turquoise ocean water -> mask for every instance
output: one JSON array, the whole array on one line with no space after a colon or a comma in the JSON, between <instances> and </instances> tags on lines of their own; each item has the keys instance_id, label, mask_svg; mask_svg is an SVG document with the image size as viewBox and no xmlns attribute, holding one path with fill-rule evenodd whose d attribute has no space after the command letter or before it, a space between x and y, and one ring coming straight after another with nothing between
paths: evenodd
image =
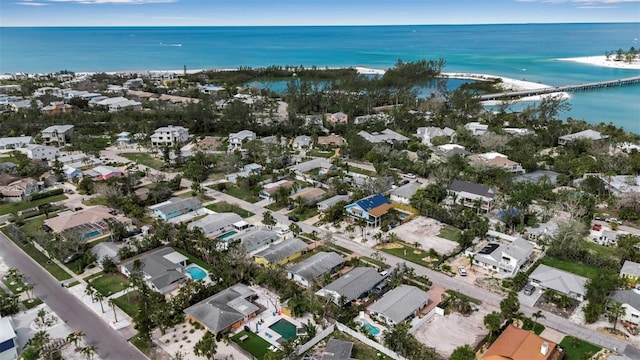
<instances>
[{"instance_id":1,"label":"turquoise ocean water","mask_svg":"<svg viewBox=\"0 0 640 360\"><path fill-rule=\"evenodd\" d=\"M446 61L445 72L465 72L490 74L539 82L550 85L564 85L640 75L640 70L612 69L555 60L559 58L601 55L607 50L628 49L632 46L639 47L640 23L621 24L560 24L412 26L242 27L156 27L54 28L0 28L0 73L21 72L50 72L62 70L84 71L160 70L196 69L254 67L273 65L362 66L387 69L399 59L407 61L443 57ZM609 122L640 134L640 85L573 94L571 100L572 110L564 115L594 123Z\"/></svg>"}]
</instances>

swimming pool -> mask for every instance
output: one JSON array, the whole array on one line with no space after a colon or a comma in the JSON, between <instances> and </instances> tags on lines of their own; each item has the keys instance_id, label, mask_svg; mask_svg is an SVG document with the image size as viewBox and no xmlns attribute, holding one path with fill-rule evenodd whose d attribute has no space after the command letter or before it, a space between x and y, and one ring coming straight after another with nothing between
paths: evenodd
<instances>
[{"instance_id":1,"label":"swimming pool","mask_svg":"<svg viewBox=\"0 0 640 360\"><path fill-rule=\"evenodd\" d=\"M280 335L284 338L288 340L292 340L296 339L296 325L293 324L284 319L280 319L275 323L268 327Z\"/></svg>"},{"instance_id":2,"label":"swimming pool","mask_svg":"<svg viewBox=\"0 0 640 360\"><path fill-rule=\"evenodd\" d=\"M196 280L200 280L204 279L207 275L205 271L200 268L196 266L193 266L186 269L187 273L188 272L192 279Z\"/></svg>"},{"instance_id":3,"label":"swimming pool","mask_svg":"<svg viewBox=\"0 0 640 360\"><path fill-rule=\"evenodd\" d=\"M367 322L358 321L357 323L361 325L369 334L374 335L374 336L379 334L381 329Z\"/></svg>"},{"instance_id":4,"label":"swimming pool","mask_svg":"<svg viewBox=\"0 0 640 360\"><path fill-rule=\"evenodd\" d=\"M216 239L219 240L223 240L236 234L237 234L237 231L231 231L229 232L217 237Z\"/></svg>"}]
</instances>

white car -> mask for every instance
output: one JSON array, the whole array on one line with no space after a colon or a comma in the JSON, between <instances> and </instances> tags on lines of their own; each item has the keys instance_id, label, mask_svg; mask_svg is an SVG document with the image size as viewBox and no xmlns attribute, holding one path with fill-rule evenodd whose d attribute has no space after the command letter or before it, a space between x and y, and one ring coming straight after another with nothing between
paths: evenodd
<instances>
[{"instance_id":1,"label":"white car","mask_svg":"<svg viewBox=\"0 0 640 360\"><path fill-rule=\"evenodd\" d=\"M460 276L467 276L467 272L465 267L463 266L459 266L458 268L458 272Z\"/></svg>"},{"instance_id":2,"label":"white car","mask_svg":"<svg viewBox=\"0 0 640 360\"><path fill-rule=\"evenodd\" d=\"M406 173L408 174L405 174L402 176L408 179L416 179L416 175L415 175L411 173Z\"/></svg>"},{"instance_id":3,"label":"white car","mask_svg":"<svg viewBox=\"0 0 640 360\"><path fill-rule=\"evenodd\" d=\"M279 234L277 235L284 235L290 232L290 230L285 228L284 229L280 229L277 233Z\"/></svg>"}]
</instances>

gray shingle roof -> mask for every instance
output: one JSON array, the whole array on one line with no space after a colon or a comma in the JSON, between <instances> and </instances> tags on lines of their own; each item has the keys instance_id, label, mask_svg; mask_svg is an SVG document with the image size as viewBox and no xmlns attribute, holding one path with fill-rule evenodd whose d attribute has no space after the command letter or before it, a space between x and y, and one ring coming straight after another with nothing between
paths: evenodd
<instances>
[{"instance_id":1,"label":"gray shingle roof","mask_svg":"<svg viewBox=\"0 0 640 360\"><path fill-rule=\"evenodd\" d=\"M155 205L150 207L150 209L159 211L164 214L170 214L176 211L192 208L197 209L202 206L200 202L196 197L184 198L179 198L175 197L168 200L168 202Z\"/></svg>"},{"instance_id":2,"label":"gray shingle roof","mask_svg":"<svg viewBox=\"0 0 640 360\"><path fill-rule=\"evenodd\" d=\"M410 199L416 192L421 186L421 184L417 182L410 182L391 191L391 194L399 197L406 198Z\"/></svg>"},{"instance_id":3,"label":"gray shingle roof","mask_svg":"<svg viewBox=\"0 0 640 360\"><path fill-rule=\"evenodd\" d=\"M210 214L201 219L193 222L188 225L189 229L192 229L196 227L200 228L207 237L219 233L223 229L232 225L237 222L242 221L242 217L237 214L233 213L220 213L216 214Z\"/></svg>"},{"instance_id":4,"label":"gray shingle roof","mask_svg":"<svg viewBox=\"0 0 640 360\"><path fill-rule=\"evenodd\" d=\"M254 255L256 257L261 257L265 259L270 263L276 263L290 256L307 248L307 243L297 238L291 238L283 241L279 243L271 245L270 247L259 252Z\"/></svg>"},{"instance_id":5,"label":"gray shingle roof","mask_svg":"<svg viewBox=\"0 0 640 360\"><path fill-rule=\"evenodd\" d=\"M353 343L351 342L344 341L331 338L328 342L326 347L323 353L321 360L350 360L353 346Z\"/></svg>"},{"instance_id":6,"label":"gray shingle roof","mask_svg":"<svg viewBox=\"0 0 640 360\"><path fill-rule=\"evenodd\" d=\"M289 167L289 169L303 173L311 171L315 169L322 168L329 169L333 167L332 163L323 158L317 158L312 160L311 160L297 164Z\"/></svg>"},{"instance_id":7,"label":"gray shingle roof","mask_svg":"<svg viewBox=\"0 0 640 360\"><path fill-rule=\"evenodd\" d=\"M263 227L254 227L247 230L234 235L227 238L224 240L230 241L239 239L244 247L249 251L255 250L257 245L269 239L275 240L277 236L276 232L267 229Z\"/></svg>"},{"instance_id":8,"label":"gray shingle roof","mask_svg":"<svg viewBox=\"0 0 640 360\"><path fill-rule=\"evenodd\" d=\"M575 293L584 296L586 292L585 287L587 280L587 278L577 275L555 268L542 264L537 267L529 277L531 279L535 279L539 283L546 288L549 288L565 294Z\"/></svg>"},{"instance_id":9,"label":"gray shingle roof","mask_svg":"<svg viewBox=\"0 0 640 360\"><path fill-rule=\"evenodd\" d=\"M523 263L528 257L531 253L534 247L534 245L522 238L518 238L512 242L513 243L508 244L504 250L504 253L518 260L519 264Z\"/></svg>"},{"instance_id":10,"label":"gray shingle roof","mask_svg":"<svg viewBox=\"0 0 640 360\"><path fill-rule=\"evenodd\" d=\"M634 289L630 290L618 290L611 292L610 300L619 302L623 304L627 304L637 310L640 310L640 291Z\"/></svg>"},{"instance_id":11,"label":"gray shingle roof","mask_svg":"<svg viewBox=\"0 0 640 360\"><path fill-rule=\"evenodd\" d=\"M493 198L497 195L492 188L482 185L469 182L468 181L454 180L448 189L455 192L466 192L486 197Z\"/></svg>"},{"instance_id":12,"label":"gray shingle roof","mask_svg":"<svg viewBox=\"0 0 640 360\"><path fill-rule=\"evenodd\" d=\"M416 287L408 285L400 285L387 293L374 303L368 307L370 311L383 314L397 324L403 321L413 314L428 302L428 294Z\"/></svg>"},{"instance_id":13,"label":"gray shingle roof","mask_svg":"<svg viewBox=\"0 0 640 360\"><path fill-rule=\"evenodd\" d=\"M338 254L334 252L318 252L312 256L294 265L288 269L288 273L296 274L307 280L312 280L324 274L330 270L344 263L344 259Z\"/></svg>"},{"instance_id":14,"label":"gray shingle roof","mask_svg":"<svg viewBox=\"0 0 640 360\"><path fill-rule=\"evenodd\" d=\"M224 330L228 327L252 313L258 311L259 307L255 305L246 299L251 296L255 296L257 294L247 286L239 283L232 286L184 310L185 313L191 316L203 324L210 330L216 333Z\"/></svg>"},{"instance_id":15,"label":"gray shingle roof","mask_svg":"<svg viewBox=\"0 0 640 360\"><path fill-rule=\"evenodd\" d=\"M149 277L148 281L155 285L159 290L169 285L186 279L186 275L177 270L183 267L179 264L173 263L165 257L176 252L173 248L161 248L161 249L144 254L139 257L143 265L142 269L143 273ZM133 266L135 259L123 263L122 266L130 270Z\"/></svg>"},{"instance_id":16,"label":"gray shingle roof","mask_svg":"<svg viewBox=\"0 0 640 360\"><path fill-rule=\"evenodd\" d=\"M624 263L620 272L621 276L623 274L627 274L636 277L640 276L640 264L632 261L626 260Z\"/></svg>"},{"instance_id":17,"label":"gray shingle roof","mask_svg":"<svg viewBox=\"0 0 640 360\"><path fill-rule=\"evenodd\" d=\"M355 300L360 295L370 290L384 279L376 269L368 267L357 267L325 287L326 290L334 291L349 301Z\"/></svg>"}]
</instances>

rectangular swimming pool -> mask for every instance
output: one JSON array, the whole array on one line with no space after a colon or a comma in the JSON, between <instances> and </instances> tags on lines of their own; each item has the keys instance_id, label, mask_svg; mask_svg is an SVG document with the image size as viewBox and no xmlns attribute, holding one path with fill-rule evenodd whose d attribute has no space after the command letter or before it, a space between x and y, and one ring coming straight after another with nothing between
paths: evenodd
<instances>
[{"instance_id":1,"label":"rectangular swimming pool","mask_svg":"<svg viewBox=\"0 0 640 360\"><path fill-rule=\"evenodd\" d=\"M217 237L216 239L219 240L223 240L236 234L237 234L237 231L231 231L229 232Z\"/></svg>"},{"instance_id":2,"label":"rectangular swimming pool","mask_svg":"<svg viewBox=\"0 0 640 360\"><path fill-rule=\"evenodd\" d=\"M296 339L296 326L284 319L280 319L275 323L268 327L280 335L284 338L288 340L292 340Z\"/></svg>"}]
</instances>

